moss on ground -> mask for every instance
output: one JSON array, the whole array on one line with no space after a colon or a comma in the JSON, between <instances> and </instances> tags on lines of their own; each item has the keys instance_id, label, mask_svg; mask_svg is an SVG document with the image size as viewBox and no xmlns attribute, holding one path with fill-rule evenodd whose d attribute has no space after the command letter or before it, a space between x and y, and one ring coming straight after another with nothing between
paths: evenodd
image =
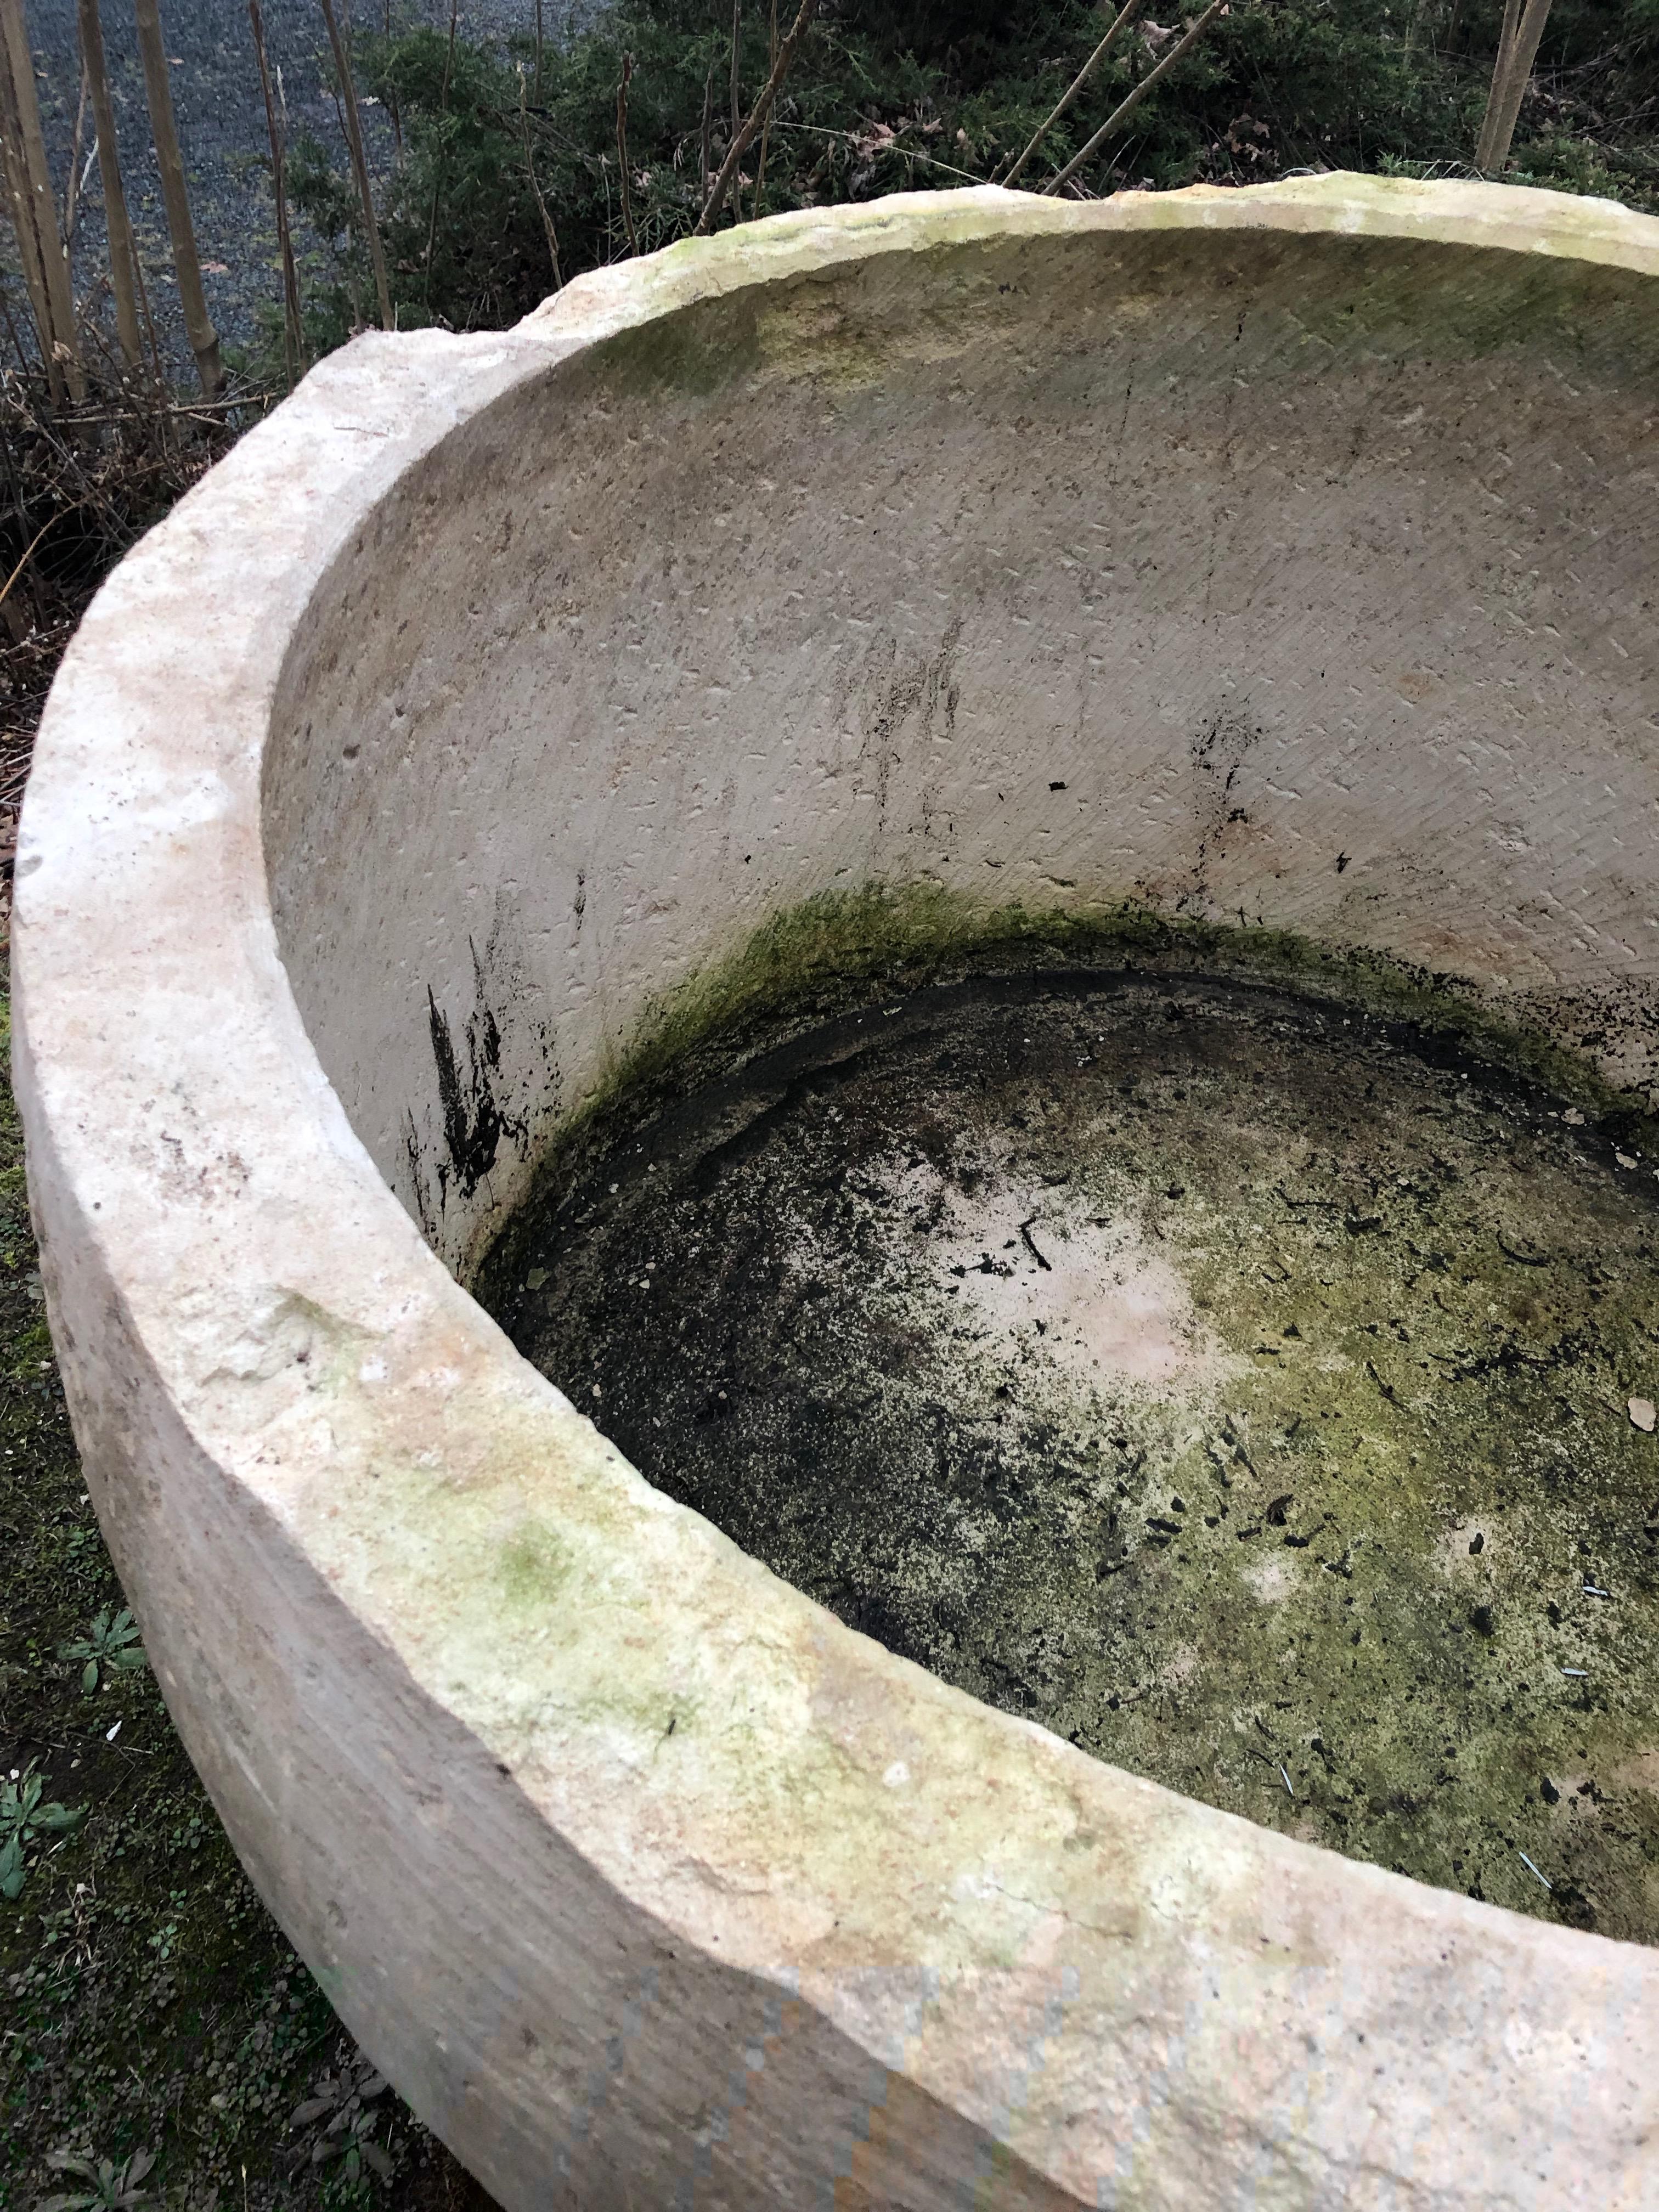
<instances>
[{"instance_id":1,"label":"moss on ground","mask_svg":"<svg viewBox=\"0 0 1659 2212\"><path fill-rule=\"evenodd\" d=\"M1142 954L1186 957L1187 973L1024 972L878 994L811 1032L785 1013L775 1046L746 1025L735 1071L704 1056L690 1091L655 1060L565 1155L562 1186L495 1255L480 1288L522 1346L653 1480L843 1618L963 1688L1194 1797L1440 1886L1625 1939L1659 1942L1659 1438L1638 1424L1659 1389L1659 1145L1585 1070L1565 1092L1539 1084L1540 1051L1400 976L1300 960L1301 978L1352 984L1341 1001L1243 975L1243 939L1142 937ZM794 919L784 968L798 973L810 922ZM762 946L729 1010L753 1009Z\"/></svg>"},{"instance_id":2,"label":"moss on ground","mask_svg":"<svg viewBox=\"0 0 1659 2212\"><path fill-rule=\"evenodd\" d=\"M112 2162L117 2179L135 2154L155 2154L143 2202L175 2212L310 2212L378 2204L405 2212L486 2212L489 2200L372 2073L251 1887L174 1733L149 1669L64 1654L66 1647L113 1642L118 1655L136 1648L117 1629L125 1601L84 1490L47 1328L25 1192L21 1133L9 1085L0 1075L0 1778L42 1781L40 1808L56 1802L82 1816L73 1826L25 1834L21 1893L0 1901L0 2212L22 2212L55 2192L92 2187L48 2164L54 2152ZM368 2150L315 2158L360 2127ZM0 1018L9 1050L9 1006L0 973ZM8 1828L0 1797L0 1847Z\"/></svg>"}]
</instances>

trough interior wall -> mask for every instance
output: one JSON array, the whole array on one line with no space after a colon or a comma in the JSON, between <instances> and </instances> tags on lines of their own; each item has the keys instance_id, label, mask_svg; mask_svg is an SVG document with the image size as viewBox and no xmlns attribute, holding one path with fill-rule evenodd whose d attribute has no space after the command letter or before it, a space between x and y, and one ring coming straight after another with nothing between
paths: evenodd
<instances>
[{"instance_id":1,"label":"trough interior wall","mask_svg":"<svg viewBox=\"0 0 1659 2212\"><path fill-rule=\"evenodd\" d=\"M1651 283L1618 271L1375 239L1185 233L1066 236L896 254L702 303L531 375L412 470L334 568L288 659L267 750L264 836L283 957L321 1061L380 1170L449 1265L464 1273L520 1199L550 1133L609 1078L657 1012L780 911L872 884L938 886L963 911L1091 912L1123 903L1393 953L1594 1050L1615 1080L1652 1079L1659 684L1650 647L1659 481L1650 454L1659 319Z\"/></svg>"}]
</instances>

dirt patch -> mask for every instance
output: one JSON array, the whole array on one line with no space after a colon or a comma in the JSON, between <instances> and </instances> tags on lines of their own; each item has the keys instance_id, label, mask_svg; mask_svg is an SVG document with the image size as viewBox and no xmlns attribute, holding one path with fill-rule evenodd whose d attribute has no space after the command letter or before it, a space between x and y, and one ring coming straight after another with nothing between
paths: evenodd
<instances>
[{"instance_id":1,"label":"dirt patch","mask_svg":"<svg viewBox=\"0 0 1659 2212\"><path fill-rule=\"evenodd\" d=\"M1634 1425L1627 1402L1659 1395L1659 1164L1531 1084L1376 1016L1217 976L1074 973L977 981L919 992L798 1035L678 1100L617 1098L480 1285L516 1341L659 1484L847 1621L975 1695L1197 1798L1443 1887L1627 1939L1659 1941L1659 1801L1652 1785L1659 1677L1659 1441Z\"/></svg>"}]
</instances>

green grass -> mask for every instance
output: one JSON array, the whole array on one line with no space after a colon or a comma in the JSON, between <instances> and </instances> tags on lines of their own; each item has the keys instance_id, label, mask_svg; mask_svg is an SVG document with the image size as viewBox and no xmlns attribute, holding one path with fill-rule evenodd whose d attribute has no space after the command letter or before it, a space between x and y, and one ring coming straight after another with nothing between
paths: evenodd
<instances>
[{"instance_id":1,"label":"green grass","mask_svg":"<svg viewBox=\"0 0 1659 2212\"><path fill-rule=\"evenodd\" d=\"M0 1078L0 1848L8 1839L5 1783L41 1782L34 1826L22 1835L21 1891L0 1901L0 2212L27 2212L52 2196L115 2203L124 2172L155 2212L334 2212L371 2204L410 2212L479 2212L489 2202L363 2060L247 1881L120 1617L125 1600L84 1488L48 1333L25 1190L21 1132L8 1082ZM81 1816L70 1826L40 1827L39 1814L54 1802ZM9 1003L0 968L0 1029L9 1048ZM53 2164L54 2154L88 2161L92 2178Z\"/></svg>"}]
</instances>

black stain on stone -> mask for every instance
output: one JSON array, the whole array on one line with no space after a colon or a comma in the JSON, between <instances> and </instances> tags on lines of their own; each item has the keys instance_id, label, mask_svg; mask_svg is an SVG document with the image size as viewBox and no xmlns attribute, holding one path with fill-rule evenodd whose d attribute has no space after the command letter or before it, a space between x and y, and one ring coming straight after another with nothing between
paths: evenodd
<instances>
[{"instance_id":1,"label":"black stain on stone","mask_svg":"<svg viewBox=\"0 0 1659 2212\"><path fill-rule=\"evenodd\" d=\"M477 1004L463 1032L467 1066L464 1073L447 1020L428 985L429 1026L442 1114L447 1163L440 1163L438 1176L441 1193L446 1195L452 1174L461 1196L470 1197L495 1163L504 1137L522 1137L522 1128L502 1112L495 1091L500 1070L501 1040L498 1024L485 995L483 977L476 949L472 948Z\"/></svg>"},{"instance_id":2,"label":"black stain on stone","mask_svg":"<svg viewBox=\"0 0 1659 2212\"><path fill-rule=\"evenodd\" d=\"M1234 803L1235 789L1245 757L1263 735L1258 726L1240 714L1224 712L1215 716L1194 738L1189 750L1194 774L1194 806L1196 842L1191 883L1176 901L1176 911L1201 910L1211 898L1210 871L1221 854L1227 830L1236 823L1249 824L1248 810Z\"/></svg>"},{"instance_id":3,"label":"black stain on stone","mask_svg":"<svg viewBox=\"0 0 1659 2212\"><path fill-rule=\"evenodd\" d=\"M406 1110L404 1118L404 1146L418 1224L428 1242L435 1240L438 1224L431 1208L429 1191L423 1168L418 1133L413 1115Z\"/></svg>"}]
</instances>

